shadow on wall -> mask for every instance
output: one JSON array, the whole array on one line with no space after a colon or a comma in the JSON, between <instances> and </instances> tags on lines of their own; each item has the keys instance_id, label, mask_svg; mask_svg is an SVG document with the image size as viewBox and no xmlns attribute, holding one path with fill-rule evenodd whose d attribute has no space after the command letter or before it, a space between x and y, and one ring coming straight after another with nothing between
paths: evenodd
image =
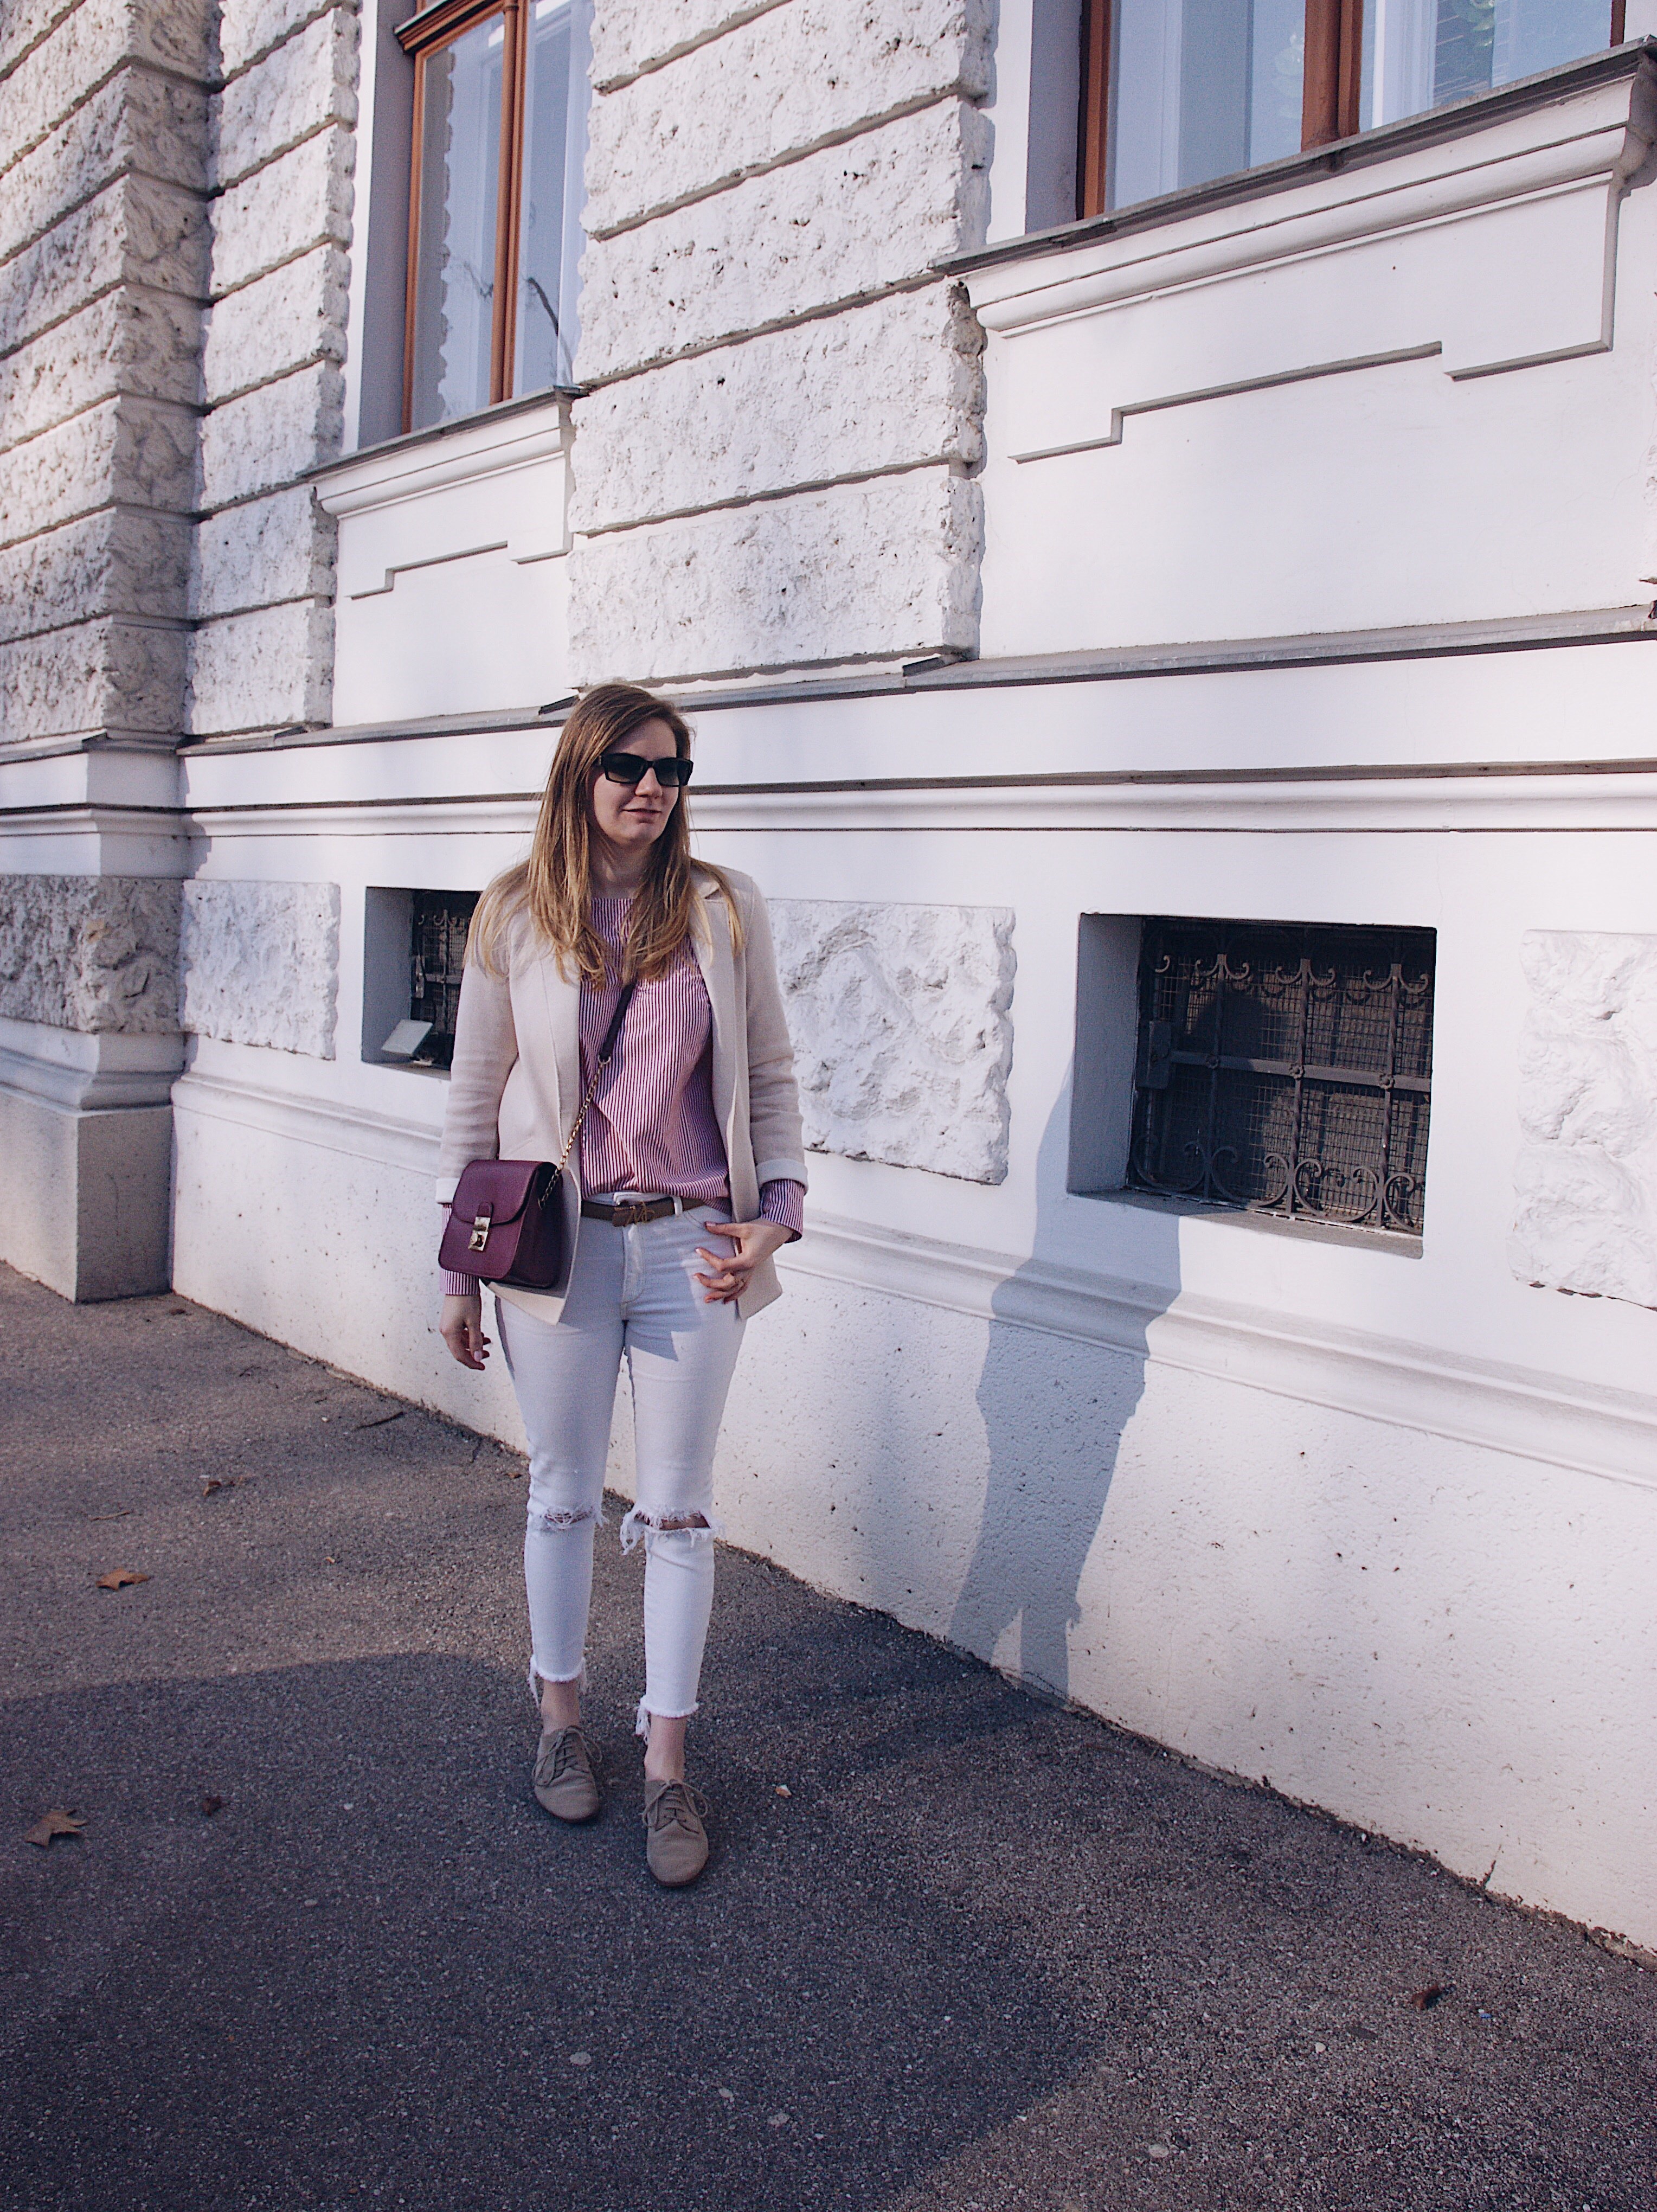
<instances>
[{"instance_id":1,"label":"shadow on wall","mask_svg":"<svg viewBox=\"0 0 1657 2212\"><path fill-rule=\"evenodd\" d=\"M1070 1633L1081 1620L1081 1580L1103 1520L1125 1431L1144 1393L1149 1325L1178 1295L1178 1219L1134 1207L1132 1254L1111 1249L1126 1224L1122 1211L1096 1206L1096 1273L1077 1270L1075 1236L1061 1243L1057 1224L1059 1211L1090 1203L1066 1191L1071 1152L1071 1082L1065 1080L1038 1147L1036 1225L1031 1257L994 1291L987 1351L975 1394L987 1437L988 1471L980 1532L950 1621L950 1640L1012 1672L1022 1680L1066 1697L1070 1694ZM1102 1345L1065 1333L1080 1302L1090 1305L1114 1340ZM1108 1305L1100 1295L1099 1277L1120 1276L1121 1302Z\"/></svg>"}]
</instances>

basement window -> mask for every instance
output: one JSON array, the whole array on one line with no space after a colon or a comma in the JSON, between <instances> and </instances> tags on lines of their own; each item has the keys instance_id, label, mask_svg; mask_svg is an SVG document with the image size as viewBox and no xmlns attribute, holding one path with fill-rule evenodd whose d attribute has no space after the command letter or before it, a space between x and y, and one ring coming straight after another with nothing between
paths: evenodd
<instances>
[{"instance_id":1,"label":"basement window","mask_svg":"<svg viewBox=\"0 0 1657 2212\"><path fill-rule=\"evenodd\" d=\"M1247 1212L1300 1227L1350 1231L1416 1243L1423 1231L1429 1121L1435 941L1432 931L1312 924L1085 916L1080 973L1071 1188L1136 1192L1206 1210ZM1111 1035L1089 1038L1088 1028L1102 1021Z\"/></svg>"},{"instance_id":2,"label":"basement window","mask_svg":"<svg viewBox=\"0 0 1657 2212\"><path fill-rule=\"evenodd\" d=\"M450 1067L467 938L479 892L369 888L365 904L363 1060L440 1072Z\"/></svg>"}]
</instances>

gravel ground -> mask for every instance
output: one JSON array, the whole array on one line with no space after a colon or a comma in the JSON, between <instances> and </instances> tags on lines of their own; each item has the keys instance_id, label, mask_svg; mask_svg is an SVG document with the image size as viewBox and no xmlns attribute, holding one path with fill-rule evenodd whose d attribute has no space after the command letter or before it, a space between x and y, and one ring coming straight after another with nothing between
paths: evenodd
<instances>
[{"instance_id":1,"label":"gravel ground","mask_svg":"<svg viewBox=\"0 0 1657 2212\"><path fill-rule=\"evenodd\" d=\"M592 1828L559 1828L527 1794L535 1723L519 1673L521 1462L173 1297L78 1309L0 1269L5 1344L4 2022L0 2030L0 2204L38 2212L381 2205L424 2212L1079 2212L1381 2207L1648 2212L1657 2205L1657 1977L1565 1929L1491 1903L1422 1861L1036 1700L943 1648L727 1551L693 1771L715 1806L715 1860L695 1890L660 1893L643 1871L636 1744L638 1563L600 1542L589 1713L610 1746L610 1799ZM75 1808L84 1832L34 1849L23 1832L49 1807ZM95 1578L121 1568L149 1578L112 1592Z\"/></svg>"}]
</instances>

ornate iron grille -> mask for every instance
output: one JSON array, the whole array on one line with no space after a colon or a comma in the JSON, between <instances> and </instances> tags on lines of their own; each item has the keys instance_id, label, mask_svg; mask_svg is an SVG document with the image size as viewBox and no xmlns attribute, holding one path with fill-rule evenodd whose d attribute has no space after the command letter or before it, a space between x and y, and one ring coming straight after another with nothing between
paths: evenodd
<instances>
[{"instance_id":1,"label":"ornate iron grille","mask_svg":"<svg viewBox=\"0 0 1657 2212\"><path fill-rule=\"evenodd\" d=\"M1138 1050L1129 1182L1145 1190L1284 1216L1413 1235L1422 1231L1429 1114L1435 943L1432 932L1163 919L1145 922L1140 968Z\"/></svg>"},{"instance_id":2,"label":"ornate iron grille","mask_svg":"<svg viewBox=\"0 0 1657 2212\"><path fill-rule=\"evenodd\" d=\"M479 894L416 892L412 905L410 1014L414 1019L431 1022L431 1032L412 1056L416 1063L446 1068L451 1065L466 939Z\"/></svg>"}]
</instances>

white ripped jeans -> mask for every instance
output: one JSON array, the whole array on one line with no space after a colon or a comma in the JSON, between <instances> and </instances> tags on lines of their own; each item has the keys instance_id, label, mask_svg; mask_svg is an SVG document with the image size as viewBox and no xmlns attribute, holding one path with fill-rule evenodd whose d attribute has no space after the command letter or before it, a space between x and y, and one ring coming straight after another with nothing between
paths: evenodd
<instances>
[{"instance_id":1,"label":"white ripped jeans","mask_svg":"<svg viewBox=\"0 0 1657 2212\"><path fill-rule=\"evenodd\" d=\"M695 1249L725 1249L705 1229L721 1209L701 1206L625 1229L592 1218L582 1220L568 1293L556 1324L497 1299L499 1334L530 1441L530 1474L525 1559L533 1672L549 1681L578 1680L583 1671L593 1559L619 1367L625 1356L633 1395L638 1498L621 1524L622 1549L645 1541L644 1628L646 1682L636 1726L646 1734L647 1714L679 1717L695 1712L714 1577L711 1462L744 1324L733 1304L708 1304L694 1275L707 1270Z\"/></svg>"}]
</instances>

